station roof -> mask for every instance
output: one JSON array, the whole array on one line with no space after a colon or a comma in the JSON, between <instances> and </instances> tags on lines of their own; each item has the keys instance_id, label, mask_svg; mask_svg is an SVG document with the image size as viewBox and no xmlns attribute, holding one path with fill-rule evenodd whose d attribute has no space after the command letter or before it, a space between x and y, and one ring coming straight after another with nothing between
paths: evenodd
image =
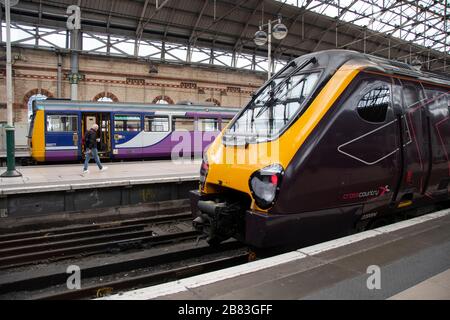
<instances>
[{"instance_id":1,"label":"station roof","mask_svg":"<svg viewBox=\"0 0 450 320\"><path fill-rule=\"evenodd\" d=\"M417 59L424 63L425 68L439 72L450 73L450 3L446 0L285 0L279 1L271 0L72 0L20 0L19 4L12 8L12 21L38 26L65 28L67 17L66 10L69 5L76 4L82 8L82 31L121 36L145 41L150 40L182 44L188 47L198 47L264 56L268 48L255 46L253 38L261 23L281 16L283 22L289 29L288 36L283 40L275 40L272 46L274 58L281 60L289 60L303 54L320 50L338 48L350 49L408 62Z\"/></svg>"}]
</instances>

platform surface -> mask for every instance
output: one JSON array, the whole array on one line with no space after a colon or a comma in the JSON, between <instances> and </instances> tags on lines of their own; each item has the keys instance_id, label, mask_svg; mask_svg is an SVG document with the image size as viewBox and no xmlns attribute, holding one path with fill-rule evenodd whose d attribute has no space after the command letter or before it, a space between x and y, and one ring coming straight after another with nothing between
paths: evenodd
<instances>
[{"instance_id":1,"label":"platform surface","mask_svg":"<svg viewBox=\"0 0 450 320\"><path fill-rule=\"evenodd\" d=\"M162 160L158 161L123 162L111 163L103 163L109 169L101 173L95 163L89 163L89 174L83 174L83 164L47 165L19 167L17 168L23 176L14 178L0 178L0 195L69 190L104 187L109 187L153 183L187 181L191 181L198 179L200 165L200 161L182 161L174 162L170 160ZM3 166L0 170L5 171Z\"/></svg>"},{"instance_id":2,"label":"platform surface","mask_svg":"<svg viewBox=\"0 0 450 320\"><path fill-rule=\"evenodd\" d=\"M450 209L449 209L372 230L242 265L168 283L115 295L103 299L228 299L236 300L259 299L266 300L288 299L450 299Z\"/></svg>"}]
</instances>

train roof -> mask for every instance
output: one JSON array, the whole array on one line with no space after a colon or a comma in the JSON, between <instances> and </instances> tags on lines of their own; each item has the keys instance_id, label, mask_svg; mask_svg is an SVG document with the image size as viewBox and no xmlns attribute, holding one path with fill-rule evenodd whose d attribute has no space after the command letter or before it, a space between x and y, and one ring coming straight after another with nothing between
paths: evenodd
<instances>
[{"instance_id":1,"label":"train roof","mask_svg":"<svg viewBox=\"0 0 450 320\"><path fill-rule=\"evenodd\" d=\"M388 74L393 74L417 79L423 81L432 82L438 85L450 86L450 77L443 74L434 73L416 69L416 68L406 63L398 61L390 60L372 55L350 50L345 50L336 49L332 50L319 51L301 56L295 59L296 64L300 65L309 59L316 58L317 62L309 65L308 69L323 68L326 74L330 76L335 73L338 68L347 63L355 63L355 65L360 65L367 70L372 70ZM289 73L289 69L283 73L285 74Z\"/></svg>"},{"instance_id":2,"label":"train roof","mask_svg":"<svg viewBox=\"0 0 450 320\"><path fill-rule=\"evenodd\" d=\"M199 105L182 105L131 103L107 102L77 101L63 100L34 100L34 108L38 110L79 111L117 112L141 112L145 111L152 112L163 112L165 111L171 113L195 113L228 114L236 114L240 108L222 107Z\"/></svg>"}]
</instances>

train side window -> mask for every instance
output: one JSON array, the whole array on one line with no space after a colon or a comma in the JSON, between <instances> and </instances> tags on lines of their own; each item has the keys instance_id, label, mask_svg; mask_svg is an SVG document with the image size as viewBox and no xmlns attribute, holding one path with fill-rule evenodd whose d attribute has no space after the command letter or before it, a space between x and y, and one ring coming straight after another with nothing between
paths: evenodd
<instances>
[{"instance_id":1,"label":"train side window","mask_svg":"<svg viewBox=\"0 0 450 320\"><path fill-rule=\"evenodd\" d=\"M231 120L232 119L222 119L221 124L221 129L225 128L229 123Z\"/></svg>"},{"instance_id":2,"label":"train side window","mask_svg":"<svg viewBox=\"0 0 450 320\"><path fill-rule=\"evenodd\" d=\"M74 115L47 115L47 132L77 132L78 130L78 116Z\"/></svg>"},{"instance_id":3,"label":"train side window","mask_svg":"<svg viewBox=\"0 0 450 320\"><path fill-rule=\"evenodd\" d=\"M414 84L411 84L407 83L406 85L404 84L402 89L403 93L404 103L404 108L407 109L412 107L416 105L422 100L423 100L421 89L420 87Z\"/></svg>"},{"instance_id":4,"label":"train side window","mask_svg":"<svg viewBox=\"0 0 450 320\"><path fill-rule=\"evenodd\" d=\"M141 119L139 115L115 115L114 118L114 130L117 132L130 132L141 131Z\"/></svg>"},{"instance_id":5,"label":"train side window","mask_svg":"<svg viewBox=\"0 0 450 320\"><path fill-rule=\"evenodd\" d=\"M173 117L172 120L172 126L174 131L180 130L195 131L195 127L194 118L180 117Z\"/></svg>"},{"instance_id":6,"label":"train side window","mask_svg":"<svg viewBox=\"0 0 450 320\"><path fill-rule=\"evenodd\" d=\"M207 119L199 118L198 121L198 125L199 131L218 131L218 120L216 119Z\"/></svg>"},{"instance_id":7,"label":"train side window","mask_svg":"<svg viewBox=\"0 0 450 320\"><path fill-rule=\"evenodd\" d=\"M160 117L150 116L145 116L144 121L144 130L147 132L165 132L169 131L169 121L168 117L164 117L158 116Z\"/></svg>"},{"instance_id":8,"label":"train side window","mask_svg":"<svg viewBox=\"0 0 450 320\"><path fill-rule=\"evenodd\" d=\"M427 109L432 112L436 110L443 110L450 106L450 95L440 88L428 86L426 87L425 88L425 92L426 96L429 100L426 105Z\"/></svg>"},{"instance_id":9,"label":"train side window","mask_svg":"<svg viewBox=\"0 0 450 320\"><path fill-rule=\"evenodd\" d=\"M369 122L381 123L385 121L387 113L388 108L390 103L390 91L388 86L381 86L371 90L362 97L358 103L357 107L357 111L360 117L365 120Z\"/></svg>"}]
</instances>

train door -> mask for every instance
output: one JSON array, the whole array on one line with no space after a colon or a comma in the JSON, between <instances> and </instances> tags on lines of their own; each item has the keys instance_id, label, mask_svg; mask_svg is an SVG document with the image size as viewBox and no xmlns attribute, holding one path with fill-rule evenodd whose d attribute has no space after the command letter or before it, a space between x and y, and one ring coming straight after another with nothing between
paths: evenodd
<instances>
[{"instance_id":1,"label":"train door","mask_svg":"<svg viewBox=\"0 0 450 320\"><path fill-rule=\"evenodd\" d=\"M427 121L427 114L424 102L425 98L423 90L420 84L421 83L401 80L401 87L397 84L397 88L401 88L402 108L403 118L402 116L403 148L403 172L397 195L395 201L401 206L406 206L412 204L413 199L417 198L425 192L430 162L429 143L429 135Z\"/></svg>"},{"instance_id":2,"label":"train door","mask_svg":"<svg viewBox=\"0 0 450 320\"><path fill-rule=\"evenodd\" d=\"M339 203L349 205L360 203L364 203L363 210L364 214L379 215L383 213L391 202L401 170L399 148L400 144L398 122L394 112L393 101L392 81L388 78L365 74L361 74L357 80L348 89L348 97L344 98L343 109L332 125L334 129L330 129L329 146L337 145L337 156L330 157L330 161L334 162L333 166L337 175L341 177L339 188ZM325 155L331 151L323 150ZM321 161L327 161L323 155Z\"/></svg>"},{"instance_id":3,"label":"train door","mask_svg":"<svg viewBox=\"0 0 450 320\"><path fill-rule=\"evenodd\" d=\"M142 148L143 138L141 133L142 129L142 123L141 114L135 113L118 113L114 114L113 141L114 158L138 158L142 157Z\"/></svg>"},{"instance_id":4,"label":"train door","mask_svg":"<svg viewBox=\"0 0 450 320\"><path fill-rule=\"evenodd\" d=\"M219 128L219 119L214 117L202 118L204 117L197 117L197 129L196 134L200 138L195 139L195 143L194 150L196 157L201 157L208 147L215 139L220 133Z\"/></svg>"},{"instance_id":5,"label":"train door","mask_svg":"<svg viewBox=\"0 0 450 320\"><path fill-rule=\"evenodd\" d=\"M429 141L430 159L431 163L427 178L427 187L425 195L434 199L447 196L450 185L450 122L450 91L447 89L426 85L424 85L425 92L427 97L425 109L426 107L428 115L427 121L427 125L430 131Z\"/></svg>"},{"instance_id":6,"label":"train door","mask_svg":"<svg viewBox=\"0 0 450 320\"><path fill-rule=\"evenodd\" d=\"M172 122L173 152L175 156L188 157L194 154L195 146L195 142L196 122L194 116L172 115Z\"/></svg>"},{"instance_id":7,"label":"train door","mask_svg":"<svg viewBox=\"0 0 450 320\"><path fill-rule=\"evenodd\" d=\"M110 113L82 113L82 124L83 142L85 137L86 132L91 128L94 123L98 124L99 128L97 134L97 138L100 138L100 143L97 144L99 155L102 158L110 158L112 148L111 139L111 117ZM82 148L84 154L84 144Z\"/></svg>"}]
</instances>

